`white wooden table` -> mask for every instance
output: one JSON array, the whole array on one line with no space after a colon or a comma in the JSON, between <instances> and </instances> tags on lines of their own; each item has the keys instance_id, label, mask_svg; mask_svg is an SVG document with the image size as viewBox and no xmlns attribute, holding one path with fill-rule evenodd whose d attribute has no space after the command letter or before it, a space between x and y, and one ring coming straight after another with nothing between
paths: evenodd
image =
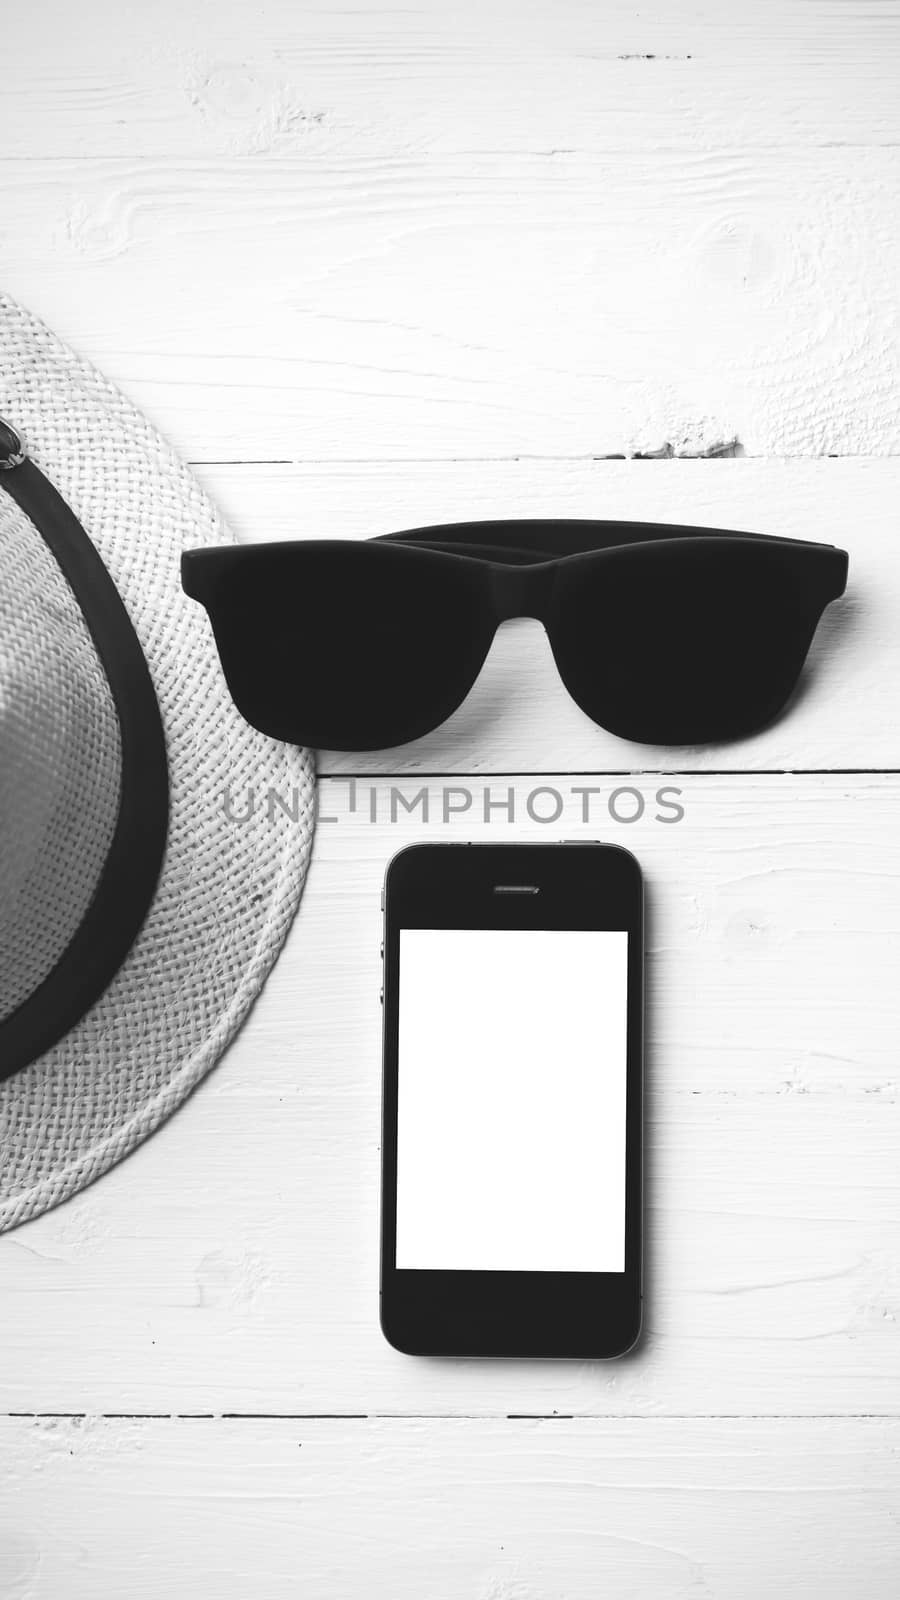
<instances>
[{"instance_id":1,"label":"white wooden table","mask_svg":"<svg viewBox=\"0 0 900 1600\"><path fill-rule=\"evenodd\" d=\"M89 1192L0 1241L0 1600L173 1595L464 1600L897 1595L900 1569L900 719L900 151L900 2L808 0L633 5L613 0L214 3L32 0L3 16L0 260L4 285L119 381L176 442L244 537L357 536L464 516L581 515L687 520L834 540L851 550L851 592L823 623L797 704L776 727L740 745L669 753L624 743L592 726L565 696L536 623L503 628L475 692L448 725L418 744L374 758L322 757L322 823L303 906L282 958L240 1038L202 1089L149 1144ZM386 859L412 836L469 837L611 837L639 853L651 886L647 1335L635 1355L608 1365L411 1361L386 1346L377 1327L379 885ZM391 785L433 795L432 821L389 822ZM565 818L551 827L529 819L527 796L547 784L564 794ZM512 786L520 820L483 825L483 794ZM610 790L639 788L647 808L633 825L608 816ZM655 821L660 786L681 789L682 822ZM444 785L472 794L471 808L440 821ZM587 824L573 788L598 788Z\"/></svg>"}]
</instances>

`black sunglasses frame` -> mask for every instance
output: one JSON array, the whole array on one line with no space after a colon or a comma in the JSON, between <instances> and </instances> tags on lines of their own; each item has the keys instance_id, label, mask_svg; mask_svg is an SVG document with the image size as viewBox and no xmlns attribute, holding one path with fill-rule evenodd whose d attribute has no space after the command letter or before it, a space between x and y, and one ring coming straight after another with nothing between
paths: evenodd
<instances>
[{"instance_id":1,"label":"black sunglasses frame","mask_svg":"<svg viewBox=\"0 0 900 1600\"><path fill-rule=\"evenodd\" d=\"M554 622L553 593L555 576L560 564L603 556L629 546L645 547L670 541L701 546L704 540L748 542L795 552L804 565L804 582L820 585L825 604L844 593L848 569L848 554L833 545L761 534L704 527L578 519L554 521L536 519L504 522L489 521L429 526L379 536L368 543L408 546L478 561L492 569L491 590L495 624L521 616L533 617L548 627Z\"/></svg>"},{"instance_id":2,"label":"black sunglasses frame","mask_svg":"<svg viewBox=\"0 0 900 1600\"><path fill-rule=\"evenodd\" d=\"M457 708L475 681L498 625L521 615L538 619L546 628L559 670L570 693L592 719L624 737L659 744L697 743L744 736L770 721L787 700L784 683L795 684L824 607L844 592L848 568L847 552L831 545L745 532L690 526L605 521L536 519L449 524L416 528L366 541L302 541L188 550L181 559L184 590L209 610L228 680L239 708L262 730L287 741L338 749L377 749L405 743L434 729ZM650 720L633 719L633 731L595 714L575 685L583 671L567 649L568 616L582 586L608 571L614 589L624 559L635 565L641 582L661 571L690 572L689 588L703 605L707 570L724 561L739 574L742 566L756 573L757 588L791 589L795 614L789 621L791 635L777 689L757 694L750 715L720 718L724 725L690 737L659 737ZM366 571L392 589L407 583L414 599L418 581L460 583L465 591L461 609L470 628L452 641L467 652L465 673L447 673L446 692L436 690L414 719L398 717L395 735L368 737L365 726L318 727L314 718L259 706L260 694L248 695L234 636L244 627L248 645L263 641L264 619L251 618L245 597L247 579L274 597L286 585L301 589L315 561L341 561L351 585L355 560L359 584L366 585ZM392 554L373 568L373 553L380 548Z\"/></svg>"}]
</instances>

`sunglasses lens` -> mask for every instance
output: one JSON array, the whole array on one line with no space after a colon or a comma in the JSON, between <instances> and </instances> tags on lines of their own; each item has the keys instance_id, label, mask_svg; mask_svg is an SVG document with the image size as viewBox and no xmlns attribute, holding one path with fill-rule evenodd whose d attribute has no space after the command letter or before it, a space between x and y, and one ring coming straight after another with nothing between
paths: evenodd
<instances>
[{"instance_id":1,"label":"sunglasses lens","mask_svg":"<svg viewBox=\"0 0 900 1600\"><path fill-rule=\"evenodd\" d=\"M815 577L808 553L738 538L675 540L625 548L595 562L571 563L561 570L553 648L558 667L571 694L590 717L621 737L648 743L688 744L744 737L764 725L781 710L795 686L822 610L829 597Z\"/></svg>"},{"instance_id":2,"label":"sunglasses lens","mask_svg":"<svg viewBox=\"0 0 900 1600\"><path fill-rule=\"evenodd\" d=\"M297 744L344 750L384 748L419 737L449 716L469 691L486 653L492 634L483 613L476 565L387 543L315 541L198 552L184 558L184 587L208 608L231 696L248 721L271 736Z\"/></svg>"}]
</instances>

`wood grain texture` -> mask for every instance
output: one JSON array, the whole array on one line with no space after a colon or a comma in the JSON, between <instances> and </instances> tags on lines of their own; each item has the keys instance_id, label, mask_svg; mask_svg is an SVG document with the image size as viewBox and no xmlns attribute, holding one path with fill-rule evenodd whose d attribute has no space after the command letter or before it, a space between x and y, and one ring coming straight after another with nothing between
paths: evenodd
<instances>
[{"instance_id":1,"label":"wood grain texture","mask_svg":"<svg viewBox=\"0 0 900 1600\"><path fill-rule=\"evenodd\" d=\"M135 159L5 159L2 263L5 286L104 368L193 460L319 460L721 451L737 444L749 455L893 454L898 450L894 399L900 377L895 292L900 266L900 178L893 148L839 148L618 155L580 149L518 155L474 148L452 155L411 149L388 160L348 155Z\"/></svg>"},{"instance_id":2,"label":"wood grain texture","mask_svg":"<svg viewBox=\"0 0 900 1600\"><path fill-rule=\"evenodd\" d=\"M736 444L748 454L896 453L895 393L900 372L894 290L900 265L896 72L900 43L899 0L771 0L699 10L687 0L639 13L625 0L466 1L449 9L421 0L398 11L379 5L302 7L280 0L252 13L199 0L165 0L145 11L98 0L74 10L41 0L7 18L5 45L16 65L0 100L0 165L4 195L0 258L5 284L107 369L194 459L349 459L718 451Z\"/></svg>"},{"instance_id":3,"label":"wood grain texture","mask_svg":"<svg viewBox=\"0 0 900 1600\"><path fill-rule=\"evenodd\" d=\"M200 469L202 479L240 536L248 540L317 537L361 537L429 522L516 516L604 517L732 527L835 543L851 552L848 594L823 617L795 702L778 722L750 739L711 747L668 749L630 743L605 732L585 717L563 687L542 626L527 619L500 628L478 680L461 708L439 730L407 746L371 754L322 752L321 770L335 772L649 771L900 767L900 603L900 461L537 462L364 463L282 466L223 466Z\"/></svg>"},{"instance_id":4,"label":"wood grain texture","mask_svg":"<svg viewBox=\"0 0 900 1600\"><path fill-rule=\"evenodd\" d=\"M106 1179L65 1206L0 1239L0 1296L3 1306L0 1406L9 1411L372 1413L841 1414L900 1413L897 1373L900 1272L898 1037L898 777L708 777L685 780L682 822L621 825L475 823L468 813L427 828L414 818L370 824L367 785L351 815L345 782L326 780L315 855L301 911L287 946L248 1023L220 1067L165 1128ZM612 1364L413 1361L389 1349L377 1327L377 1228L380 1072L379 890L386 859L413 837L591 837L600 834L636 850L648 879L647 1338L634 1356ZM379 817L389 816L390 785L373 787ZM532 783L511 780L521 809Z\"/></svg>"},{"instance_id":5,"label":"wood grain texture","mask_svg":"<svg viewBox=\"0 0 900 1600\"><path fill-rule=\"evenodd\" d=\"M97 1594L142 1597L199 1593L231 1600L253 1593L268 1597L387 1595L399 1600L549 1600L590 1600L607 1593L633 1600L702 1596L710 1600L750 1600L785 1589L800 1600L894 1600L900 1424L871 1419L842 1422L459 1422L246 1422L23 1419L0 1423L0 1592L6 1600L93 1600Z\"/></svg>"},{"instance_id":6,"label":"wood grain texture","mask_svg":"<svg viewBox=\"0 0 900 1600\"><path fill-rule=\"evenodd\" d=\"M513 0L459 0L450 8L429 0L388 7L383 0L307 5L275 0L250 12L204 0L157 0L151 11L95 0L75 11L52 0L33 0L6 18L5 43L16 64L0 109L4 151L23 156L297 155L310 160L323 150L348 150L378 158L416 150L646 150L894 144L897 134L895 65L900 42L898 0L759 0L750 8L729 0L709 8L684 0L639 9L629 0L543 0L524 6Z\"/></svg>"}]
</instances>

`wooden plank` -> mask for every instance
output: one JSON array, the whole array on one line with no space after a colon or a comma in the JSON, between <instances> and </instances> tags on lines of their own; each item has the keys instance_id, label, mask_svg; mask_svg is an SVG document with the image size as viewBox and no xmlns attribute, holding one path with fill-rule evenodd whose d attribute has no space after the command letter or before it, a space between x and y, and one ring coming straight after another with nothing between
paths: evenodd
<instances>
[{"instance_id":1,"label":"wooden plank","mask_svg":"<svg viewBox=\"0 0 900 1600\"><path fill-rule=\"evenodd\" d=\"M4 159L4 285L119 382L193 460L331 460L718 451L736 444L749 455L895 454L899 364L894 291L900 270L898 167L894 148L712 149L622 154L585 149L508 153L468 146L455 154L410 147L389 158L334 150L318 154L212 157Z\"/></svg>"},{"instance_id":2,"label":"wooden plank","mask_svg":"<svg viewBox=\"0 0 900 1600\"><path fill-rule=\"evenodd\" d=\"M372 0L352 5L301 6L278 0L252 12L173 0L127 14L112 0L94 0L79 13L52 9L53 51L47 49L47 6L22 6L8 18L6 45L16 65L0 106L1 149L17 156L295 154L313 156L324 147L388 154L415 149L696 149L892 142L897 138L896 75L900 13L895 0L863 7L851 0L760 0L751 8L730 0L710 9L682 0L640 11L628 0L547 0L524 8L507 0L460 0L451 10L420 0L397 9Z\"/></svg>"},{"instance_id":3,"label":"wooden plank","mask_svg":"<svg viewBox=\"0 0 900 1600\"><path fill-rule=\"evenodd\" d=\"M437 731L407 746L371 754L322 752L321 767L329 772L625 771L632 769L672 772L716 769L897 768L900 764L900 554L896 525L900 491L900 462L864 461L569 462L363 463L201 469L202 479L239 534L249 540L315 537L360 537L430 522L513 516L605 517L743 528L834 543L850 550L849 594L822 619L797 699L778 722L750 739L709 747L668 749L630 743L600 729L581 713L562 684L541 625L529 620L501 627L476 684L461 708Z\"/></svg>"},{"instance_id":4,"label":"wooden plank","mask_svg":"<svg viewBox=\"0 0 900 1600\"><path fill-rule=\"evenodd\" d=\"M210 1080L157 1136L87 1193L0 1240L0 1406L4 1411L481 1413L544 1412L643 1415L900 1412L896 1375L900 1282L898 1011L898 777L707 777L685 784L683 821L604 826L479 823L466 814L427 827L401 810L397 824L368 822L368 801L348 815L346 783L327 780L316 850L303 905L287 947L242 1034ZM599 832L636 850L649 888L648 1209L647 1339L634 1356L613 1364L442 1362L402 1358L384 1343L377 1324L380 1047L379 888L386 859L413 837L594 837ZM378 816L389 816L390 785L375 791ZM520 815L531 783L514 784Z\"/></svg>"},{"instance_id":5,"label":"wooden plank","mask_svg":"<svg viewBox=\"0 0 900 1600\"><path fill-rule=\"evenodd\" d=\"M900 1434L897 1421L762 1421L502 1422L246 1421L22 1420L0 1422L0 1468L6 1481L0 1520L0 1582L5 1596L81 1600L200 1593L236 1600L250 1592L272 1597L389 1594L397 1600L472 1600L591 1599L605 1593L653 1600L691 1594L740 1600L786 1591L800 1600L846 1600L850 1594L894 1600L900 1547L896 1511L900 1475Z\"/></svg>"}]
</instances>

